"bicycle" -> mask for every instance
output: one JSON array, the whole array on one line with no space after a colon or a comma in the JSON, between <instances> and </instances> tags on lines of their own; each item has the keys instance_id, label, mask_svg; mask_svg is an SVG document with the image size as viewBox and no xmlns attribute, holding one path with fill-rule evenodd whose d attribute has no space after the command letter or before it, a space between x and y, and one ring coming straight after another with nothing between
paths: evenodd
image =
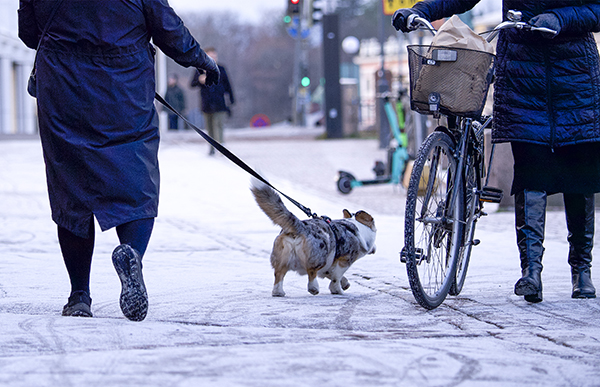
<instances>
[{"instance_id":1,"label":"bicycle","mask_svg":"<svg viewBox=\"0 0 600 387\"><path fill-rule=\"evenodd\" d=\"M401 261L405 263L412 292L418 303L426 309L436 309L450 295L459 295L463 288L473 247L481 242L474 238L477 220L486 214L483 210L483 202L499 203L503 196L502 190L488 186L494 148L492 147L489 161L485 169L484 134L493 117L481 115L494 74L494 55L486 52L448 47L410 45L408 49L409 57L411 108L421 114L431 114L438 118L442 116L448 117L449 126L439 126L428 136L419 149L413 167L407 191L405 219L405 243L401 253ZM521 21L521 12L509 11L508 20L496 26L486 37L490 43L503 28L515 28L554 33L546 28L533 27ZM412 14L407 21L409 26L424 26L435 35L435 28L425 19ZM469 74L469 80L453 77L450 81L442 75L456 68ZM464 82L472 82L464 90L457 93L455 89L464 86Z\"/></svg>"}]
</instances>

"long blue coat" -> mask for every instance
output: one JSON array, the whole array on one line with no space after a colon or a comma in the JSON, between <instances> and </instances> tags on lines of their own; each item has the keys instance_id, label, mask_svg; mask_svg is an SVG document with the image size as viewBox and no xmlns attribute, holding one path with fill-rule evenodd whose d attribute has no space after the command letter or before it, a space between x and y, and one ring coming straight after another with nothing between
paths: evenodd
<instances>
[{"instance_id":1,"label":"long blue coat","mask_svg":"<svg viewBox=\"0 0 600 387\"><path fill-rule=\"evenodd\" d=\"M202 67L206 62L207 56L165 0L92 0L78 1L64 0L60 6L42 43L37 59L37 101L40 133L46 167L48 188L53 220L59 225L79 236L87 238L93 213L103 230L135 220L157 216L159 188L159 172L157 156L159 144L158 118L153 101L155 90L154 50L150 39L166 54L183 66ZM35 49L56 0L20 0L19 17L19 36L28 47Z\"/></svg>"},{"instance_id":2,"label":"long blue coat","mask_svg":"<svg viewBox=\"0 0 600 387\"><path fill-rule=\"evenodd\" d=\"M494 119L493 142L524 142L545 145L555 148L566 145L600 141L600 65L596 43L591 32L600 32L600 0L503 0L503 15L509 10L521 11L525 22L538 14L550 12L558 17L562 28L560 34L552 39L546 39L536 32L529 32L513 29L501 31L497 45L496 79L494 95ZM425 0L413 6L431 21L467 11L477 4L480 0Z\"/></svg>"}]
</instances>

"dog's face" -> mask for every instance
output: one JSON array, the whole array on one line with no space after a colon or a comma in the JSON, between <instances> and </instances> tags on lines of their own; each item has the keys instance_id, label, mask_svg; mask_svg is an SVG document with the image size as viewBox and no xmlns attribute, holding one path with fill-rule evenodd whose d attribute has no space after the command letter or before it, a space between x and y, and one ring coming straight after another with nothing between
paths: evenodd
<instances>
[{"instance_id":1,"label":"dog's face","mask_svg":"<svg viewBox=\"0 0 600 387\"><path fill-rule=\"evenodd\" d=\"M375 245L375 241L376 229L373 217L365 211L359 211L354 214L350 213L347 209L344 209L343 212L344 219L352 221L356 224L359 230L359 236L361 239L361 243L368 254L374 254L376 249Z\"/></svg>"}]
</instances>

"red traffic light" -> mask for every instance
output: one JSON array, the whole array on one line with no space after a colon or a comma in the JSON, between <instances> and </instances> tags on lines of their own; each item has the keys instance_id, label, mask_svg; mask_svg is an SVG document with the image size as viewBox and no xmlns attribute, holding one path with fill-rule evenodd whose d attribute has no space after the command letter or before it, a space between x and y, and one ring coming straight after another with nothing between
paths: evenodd
<instances>
[{"instance_id":1,"label":"red traffic light","mask_svg":"<svg viewBox=\"0 0 600 387\"><path fill-rule=\"evenodd\" d=\"M288 5L286 14L290 16L294 16L299 15L302 13L303 4L303 0L286 0L288 1Z\"/></svg>"}]
</instances>

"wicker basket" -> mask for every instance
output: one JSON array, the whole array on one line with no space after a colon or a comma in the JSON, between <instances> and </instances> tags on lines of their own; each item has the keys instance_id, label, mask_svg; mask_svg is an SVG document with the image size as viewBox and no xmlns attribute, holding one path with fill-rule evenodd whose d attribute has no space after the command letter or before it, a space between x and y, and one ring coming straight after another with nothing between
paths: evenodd
<instances>
[{"instance_id":1,"label":"wicker basket","mask_svg":"<svg viewBox=\"0 0 600 387\"><path fill-rule=\"evenodd\" d=\"M479 118L484 107L489 87L493 79L494 55L486 52L473 50L439 46L408 45L410 77L411 108L419 113L428 114L435 113L430 108L429 95L436 92L439 96L439 111L443 114Z\"/></svg>"}]
</instances>

